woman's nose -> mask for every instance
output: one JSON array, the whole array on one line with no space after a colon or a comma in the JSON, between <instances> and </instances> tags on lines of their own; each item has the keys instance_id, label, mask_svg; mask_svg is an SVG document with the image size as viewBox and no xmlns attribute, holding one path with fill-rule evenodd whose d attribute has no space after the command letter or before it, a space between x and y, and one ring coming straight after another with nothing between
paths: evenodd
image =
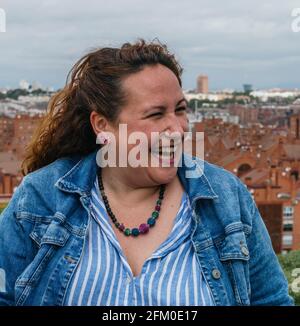
<instances>
[{"instance_id":1,"label":"woman's nose","mask_svg":"<svg viewBox=\"0 0 300 326\"><path fill-rule=\"evenodd\" d=\"M184 131L184 125L183 127L182 122L178 117L174 116L175 117L169 117L169 118L166 125L166 130L167 130L171 133L175 133L173 132L179 133L183 135Z\"/></svg>"}]
</instances>

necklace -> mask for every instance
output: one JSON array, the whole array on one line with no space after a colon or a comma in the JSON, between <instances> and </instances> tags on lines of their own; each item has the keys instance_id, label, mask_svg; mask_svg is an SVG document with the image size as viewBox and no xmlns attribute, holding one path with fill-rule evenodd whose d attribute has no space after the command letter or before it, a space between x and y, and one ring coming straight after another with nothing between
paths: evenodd
<instances>
[{"instance_id":1,"label":"necklace","mask_svg":"<svg viewBox=\"0 0 300 326\"><path fill-rule=\"evenodd\" d=\"M124 224L119 222L112 211L109 204L107 196L105 195L104 188L102 180L101 172L100 168L98 174L98 179L99 187L107 212L111 219L114 224L120 232L124 233L125 236L132 236L136 237L141 234L145 234L148 233L149 229L155 225L157 219L158 219L164 195L165 190L165 186L164 184L160 186L159 196L156 202L155 209L152 213L150 218L148 218L147 223L143 223L138 227L133 228L131 229L124 226Z\"/></svg>"}]
</instances>

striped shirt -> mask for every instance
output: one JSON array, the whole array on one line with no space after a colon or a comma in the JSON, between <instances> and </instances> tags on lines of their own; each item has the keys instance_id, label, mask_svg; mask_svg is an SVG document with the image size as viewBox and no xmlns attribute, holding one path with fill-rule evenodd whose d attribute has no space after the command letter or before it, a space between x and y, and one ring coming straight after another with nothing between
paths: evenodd
<instances>
[{"instance_id":1,"label":"striped shirt","mask_svg":"<svg viewBox=\"0 0 300 326\"><path fill-rule=\"evenodd\" d=\"M191 209L188 195L184 192L178 212L174 222L172 230L166 240L152 254L144 263L139 276L134 276L112 228L98 186L97 177L92 191L91 220L81 258L72 278L66 294L65 305L80 306L167 306L171 305L178 306L205 306L214 305L213 299L208 286L203 276L190 238L191 232Z\"/></svg>"}]
</instances>

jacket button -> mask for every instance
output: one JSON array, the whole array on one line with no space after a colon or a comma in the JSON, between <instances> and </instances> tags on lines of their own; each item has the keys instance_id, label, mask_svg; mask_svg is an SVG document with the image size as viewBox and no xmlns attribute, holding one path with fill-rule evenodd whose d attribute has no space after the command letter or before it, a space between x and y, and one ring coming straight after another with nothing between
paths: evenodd
<instances>
[{"instance_id":1,"label":"jacket button","mask_svg":"<svg viewBox=\"0 0 300 326\"><path fill-rule=\"evenodd\" d=\"M242 253L246 256L250 255L249 254L249 249L248 251L247 247L243 246L241 248Z\"/></svg>"},{"instance_id":2,"label":"jacket button","mask_svg":"<svg viewBox=\"0 0 300 326\"><path fill-rule=\"evenodd\" d=\"M212 275L214 279L220 279L221 275L221 272L217 269L213 269L212 271Z\"/></svg>"}]
</instances>

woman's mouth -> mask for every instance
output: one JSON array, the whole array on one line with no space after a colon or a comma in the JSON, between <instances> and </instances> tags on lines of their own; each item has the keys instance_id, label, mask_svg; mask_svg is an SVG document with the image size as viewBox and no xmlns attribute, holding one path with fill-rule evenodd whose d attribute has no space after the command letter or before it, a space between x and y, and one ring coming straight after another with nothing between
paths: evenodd
<instances>
[{"instance_id":1,"label":"woman's mouth","mask_svg":"<svg viewBox=\"0 0 300 326\"><path fill-rule=\"evenodd\" d=\"M158 147L150 149L150 153L159 160L160 163L172 164L174 163L176 151L178 150L178 146L171 146L165 147L161 146L159 147Z\"/></svg>"}]
</instances>

